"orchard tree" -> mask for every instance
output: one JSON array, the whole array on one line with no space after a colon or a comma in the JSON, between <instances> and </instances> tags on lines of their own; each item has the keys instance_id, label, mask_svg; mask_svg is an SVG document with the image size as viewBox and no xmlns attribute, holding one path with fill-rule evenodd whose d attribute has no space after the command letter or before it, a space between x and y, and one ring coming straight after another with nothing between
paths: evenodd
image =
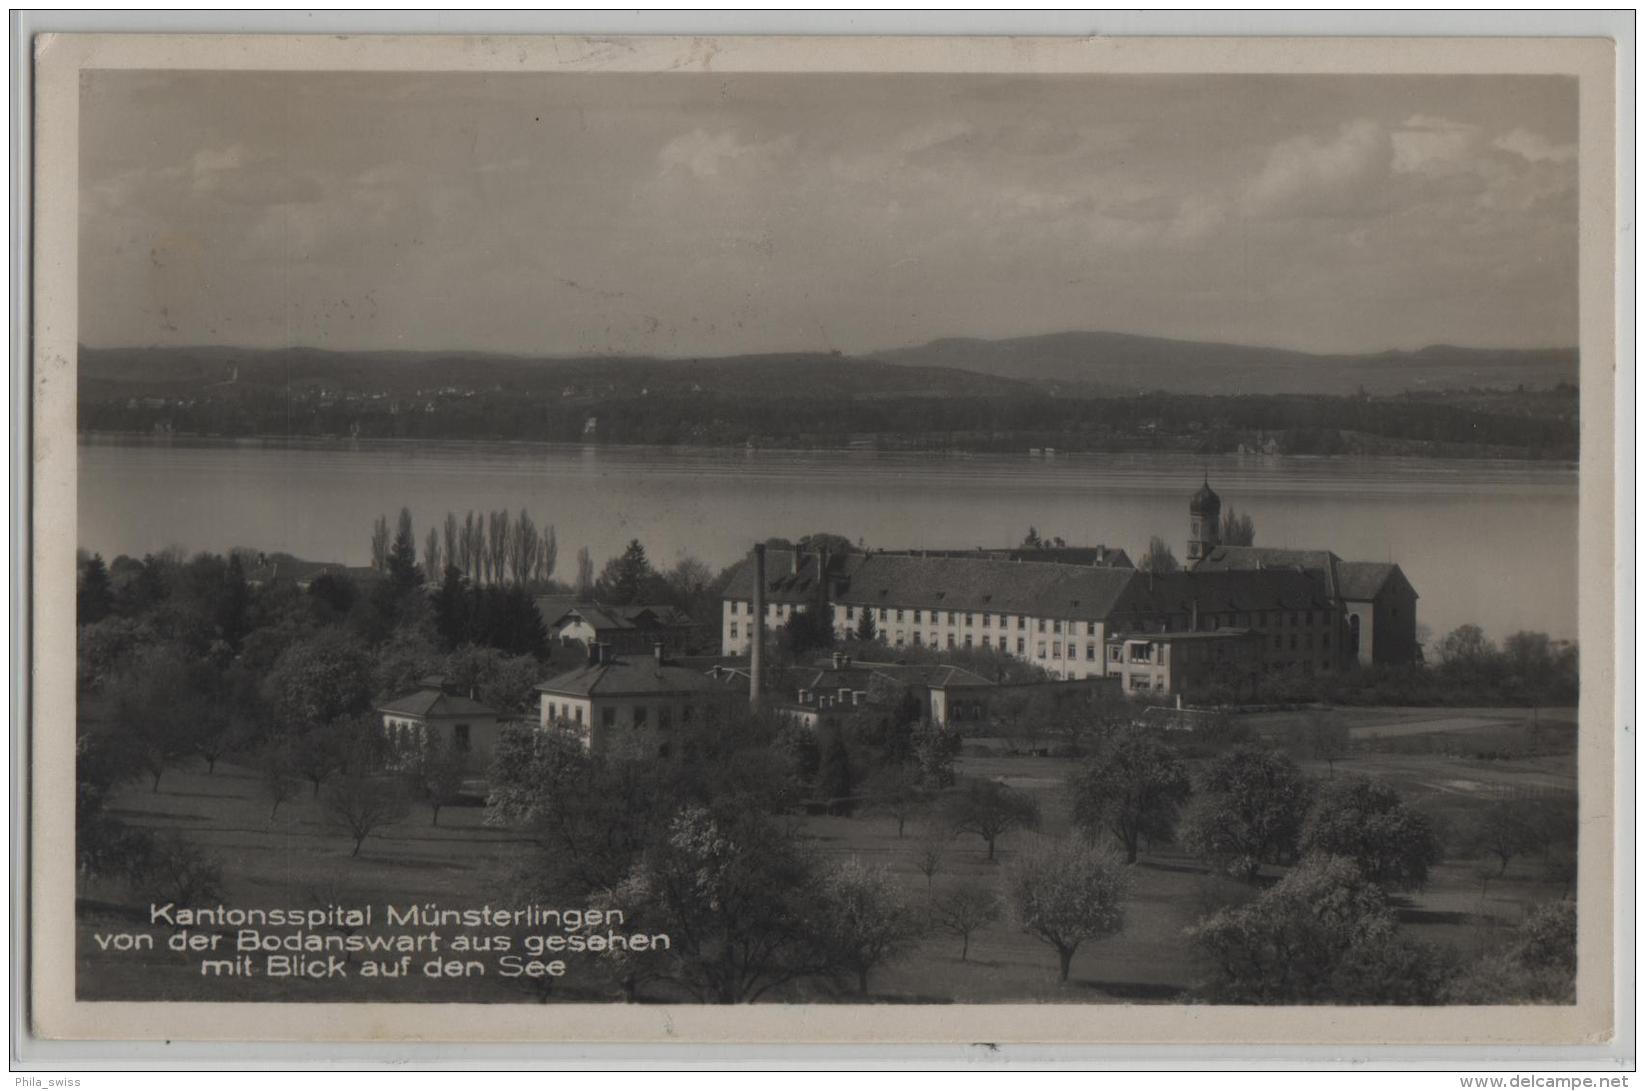
<instances>
[{"instance_id":1,"label":"orchard tree","mask_svg":"<svg viewBox=\"0 0 1645 1091\"><path fill-rule=\"evenodd\" d=\"M1496 1005L1537 1003L1574 1004L1577 963L1577 913L1575 901L1564 899L1534 907L1504 944L1494 945L1460 973L1446 990L1442 1001L1453 1004Z\"/></svg>"},{"instance_id":2,"label":"orchard tree","mask_svg":"<svg viewBox=\"0 0 1645 1091\"><path fill-rule=\"evenodd\" d=\"M971 937L981 929L999 921L1003 915L999 895L989 888L969 882L951 889L935 900L931 908L931 917L935 926L961 939L962 943L961 961L967 961Z\"/></svg>"},{"instance_id":3,"label":"orchard tree","mask_svg":"<svg viewBox=\"0 0 1645 1091\"><path fill-rule=\"evenodd\" d=\"M1033 797L1024 792L995 781L973 781L947 801L947 812L951 826L957 833L972 833L982 838L987 846L987 860L994 861L996 841L1004 834L1016 829L1035 830L1040 826L1040 810Z\"/></svg>"},{"instance_id":4,"label":"orchard tree","mask_svg":"<svg viewBox=\"0 0 1645 1091\"><path fill-rule=\"evenodd\" d=\"M300 781L291 743L286 739L277 739L266 744L257 754L255 764L260 790L271 805L269 822L274 820L281 805L295 797L300 790Z\"/></svg>"},{"instance_id":5,"label":"orchard tree","mask_svg":"<svg viewBox=\"0 0 1645 1091\"><path fill-rule=\"evenodd\" d=\"M952 831L940 824L931 822L924 829L911 852L915 868L926 877L928 895L933 887L935 875L942 869L952 837Z\"/></svg>"},{"instance_id":6,"label":"orchard tree","mask_svg":"<svg viewBox=\"0 0 1645 1091\"><path fill-rule=\"evenodd\" d=\"M1349 777L1322 786L1300 832L1300 851L1305 855L1318 854L1351 859L1365 878L1390 890L1416 890L1425 884L1430 866L1440 859L1440 844L1426 816L1407 805L1393 787L1365 777Z\"/></svg>"},{"instance_id":7,"label":"orchard tree","mask_svg":"<svg viewBox=\"0 0 1645 1091\"><path fill-rule=\"evenodd\" d=\"M919 772L907 764L882 765L870 774L864 786L864 792L868 796L870 807L875 813L886 815L896 822L898 839L902 838L908 821L924 810L927 805L927 795L922 789Z\"/></svg>"},{"instance_id":8,"label":"orchard tree","mask_svg":"<svg viewBox=\"0 0 1645 1091\"><path fill-rule=\"evenodd\" d=\"M616 903L629 911L635 927L668 934L672 944L658 959L652 973L704 1003L750 1003L796 978L832 972L842 967L831 941L836 933L822 908L829 905L815 858L797 837L753 810L716 814L701 806L683 808L618 887Z\"/></svg>"},{"instance_id":9,"label":"orchard tree","mask_svg":"<svg viewBox=\"0 0 1645 1091\"><path fill-rule=\"evenodd\" d=\"M1207 974L1197 989L1204 999L1217 1003L1256 1004L1338 1003L1343 1004L1434 1004L1448 976L1448 965L1439 952L1401 937L1385 893L1345 857L1309 857L1272 887L1242 906L1218 911L1187 932Z\"/></svg>"},{"instance_id":10,"label":"orchard tree","mask_svg":"<svg viewBox=\"0 0 1645 1091\"><path fill-rule=\"evenodd\" d=\"M431 825L437 826L440 810L459 799L466 772L466 754L456 745L455 740L447 740L434 732L425 732L418 740L408 771L414 794L428 804L431 810Z\"/></svg>"},{"instance_id":11,"label":"orchard tree","mask_svg":"<svg viewBox=\"0 0 1645 1091\"><path fill-rule=\"evenodd\" d=\"M1349 753L1351 736L1347 724L1325 712L1314 712L1302 722L1293 726L1286 737L1287 749L1299 760L1325 761L1330 773L1334 777L1334 763Z\"/></svg>"},{"instance_id":12,"label":"orchard tree","mask_svg":"<svg viewBox=\"0 0 1645 1091\"><path fill-rule=\"evenodd\" d=\"M1179 810L1191 793L1188 772L1182 760L1151 731L1130 726L1111 736L1071 782L1075 821L1092 837L1106 830L1123 845L1128 863L1136 863L1141 839L1169 841L1173 836Z\"/></svg>"},{"instance_id":13,"label":"orchard tree","mask_svg":"<svg viewBox=\"0 0 1645 1091\"><path fill-rule=\"evenodd\" d=\"M1537 801L1528 795L1512 794L1491 799L1476 810L1463 830L1462 843L1465 851L1477 856L1495 856L1500 863L1497 875L1503 875L1512 858L1540 849L1545 842Z\"/></svg>"},{"instance_id":14,"label":"orchard tree","mask_svg":"<svg viewBox=\"0 0 1645 1091\"><path fill-rule=\"evenodd\" d=\"M364 842L370 835L407 818L410 809L406 793L401 784L391 778L355 774L340 779L329 787L323 800L323 811L329 825L353 840L352 856L358 856Z\"/></svg>"},{"instance_id":15,"label":"orchard tree","mask_svg":"<svg viewBox=\"0 0 1645 1091\"><path fill-rule=\"evenodd\" d=\"M1191 851L1254 883L1263 863L1293 856L1309 800L1309 785L1293 761L1284 753L1243 745L1213 759L1202 774L1194 797L1186 810L1181 825L1183 843Z\"/></svg>"},{"instance_id":16,"label":"orchard tree","mask_svg":"<svg viewBox=\"0 0 1645 1091\"><path fill-rule=\"evenodd\" d=\"M1042 842L1024 852L1008 871L1006 879L1007 896L1017 924L1026 933L1056 950L1059 962L1059 981L1067 982L1075 954L1083 944L1119 933L1125 926L1124 904L1130 892L1130 876L1122 857L1113 849L1074 838Z\"/></svg>"},{"instance_id":17,"label":"orchard tree","mask_svg":"<svg viewBox=\"0 0 1645 1091\"><path fill-rule=\"evenodd\" d=\"M821 885L821 913L830 962L838 969L855 977L858 995L867 995L870 972L907 954L914 946L920 930L920 920L902 899L896 885L884 868L865 866L853 859L837 865L827 873Z\"/></svg>"}]
</instances>

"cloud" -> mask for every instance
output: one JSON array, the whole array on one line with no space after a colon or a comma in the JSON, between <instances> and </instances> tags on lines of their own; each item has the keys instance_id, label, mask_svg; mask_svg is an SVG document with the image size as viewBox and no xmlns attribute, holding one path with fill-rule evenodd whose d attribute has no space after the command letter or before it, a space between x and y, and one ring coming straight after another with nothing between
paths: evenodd
<instances>
[{"instance_id":1,"label":"cloud","mask_svg":"<svg viewBox=\"0 0 1645 1091\"><path fill-rule=\"evenodd\" d=\"M1248 214L1261 217L1362 215L1375 210L1379 189L1388 177L1394 154L1387 129L1371 119L1360 119L1343 124L1333 136L1323 139L1310 135L1287 139L1272 147L1261 170L1245 186L1242 204Z\"/></svg>"},{"instance_id":2,"label":"cloud","mask_svg":"<svg viewBox=\"0 0 1645 1091\"><path fill-rule=\"evenodd\" d=\"M1562 163L1574 161L1577 153L1575 144L1557 144L1538 134L1523 128L1516 128L1491 143L1493 147L1511 153L1533 163L1552 162Z\"/></svg>"},{"instance_id":3,"label":"cloud","mask_svg":"<svg viewBox=\"0 0 1645 1091\"><path fill-rule=\"evenodd\" d=\"M1467 164L1477 153L1481 140L1481 131L1479 126L1428 115L1414 115L1390 133L1393 155L1393 170L1398 173L1445 173Z\"/></svg>"}]
</instances>

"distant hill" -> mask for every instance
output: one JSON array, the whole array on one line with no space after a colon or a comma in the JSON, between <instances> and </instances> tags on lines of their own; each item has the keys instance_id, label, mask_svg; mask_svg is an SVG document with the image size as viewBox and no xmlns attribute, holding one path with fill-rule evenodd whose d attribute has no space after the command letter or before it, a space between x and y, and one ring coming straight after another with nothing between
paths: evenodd
<instances>
[{"instance_id":1,"label":"distant hill","mask_svg":"<svg viewBox=\"0 0 1645 1091\"><path fill-rule=\"evenodd\" d=\"M177 348L80 348L78 381L82 400L211 393L226 397L238 390L373 390L397 397L453 386L479 391L502 389L528 396L612 398L687 392L730 394L743 399L825 397L867 398L894 397L940 398L1034 395L1033 385L1005 376L828 354L774 354L702 359L669 359L628 357L536 358L467 352L335 352L309 348L255 349L209 346Z\"/></svg>"},{"instance_id":2,"label":"distant hill","mask_svg":"<svg viewBox=\"0 0 1645 1091\"><path fill-rule=\"evenodd\" d=\"M1113 395L1156 390L1201 394L1353 394L1360 389L1379 396L1409 391L1523 386L1540 389L1579 379L1576 349L1505 350L1434 345L1412 352L1323 355L1232 344L1186 341L1105 332L1072 332L1001 340L940 339L921 346L877 353L875 358L902 366L964 370L1027 382L1080 384Z\"/></svg>"}]
</instances>

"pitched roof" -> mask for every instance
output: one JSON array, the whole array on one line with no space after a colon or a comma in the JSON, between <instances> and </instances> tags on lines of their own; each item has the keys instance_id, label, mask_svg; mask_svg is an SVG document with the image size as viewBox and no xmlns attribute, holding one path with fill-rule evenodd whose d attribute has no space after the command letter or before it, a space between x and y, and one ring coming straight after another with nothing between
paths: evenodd
<instances>
[{"instance_id":1,"label":"pitched roof","mask_svg":"<svg viewBox=\"0 0 1645 1091\"><path fill-rule=\"evenodd\" d=\"M1057 546L957 549L916 549L879 551L883 555L927 557L982 558L1088 567L1093 566L1124 568L1131 568L1135 566L1123 549L1099 544L1092 546Z\"/></svg>"},{"instance_id":2,"label":"pitched roof","mask_svg":"<svg viewBox=\"0 0 1645 1091\"><path fill-rule=\"evenodd\" d=\"M1333 597L1356 601L1369 601L1381 592L1386 583L1397 574L1402 581L1406 579L1397 564L1384 562L1344 561L1332 551L1254 547L1218 546L1195 566L1195 571L1241 571L1299 567L1320 573Z\"/></svg>"},{"instance_id":3,"label":"pitched roof","mask_svg":"<svg viewBox=\"0 0 1645 1091\"><path fill-rule=\"evenodd\" d=\"M876 553L830 557L829 574L832 601L849 605L891 606L1054 617L1103 618L1135 574L1133 569L1019 562L987 556L923 556L904 554ZM817 592L816 558L806 557L796 573L790 575L785 554L773 565L773 551L767 555L767 602L814 602ZM752 563L746 559L738 565L721 597L748 601L753 596Z\"/></svg>"},{"instance_id":4,"label":"pitched roof","mask_svg":"<svg viewBox=\"0 0 1645 1091\"><path fill-rule=\"evenodd\" d=\"M1375 598L1395 576L1410 585L1399 566L1393 563L1353 561L1344 561L1339 563L1339 592L1344 599L1359 601L1368 601Z\"/></svg>"},{"instance_id":5,"label":"pitched roof","mask_svg":"<svg viewBox=\"0 0 1645 1091\"><path fill-rule=\"evenodd\" d=\"M1112 612L1121 619L1168 615L1216 614L1276 610L1301 610L1330 609L1331 598L1319 573L1291 568L1258 570L1208 571L1200 569L1152 576L1138 575Z\"/></svg>"},{"instance_id":6,"label":"pitched roof","mask_svg":"<svg viewBox=\"0 0 1645 1091\"><path fill-rule=\"evenodd\" d=\"M465 716L497 716L497 711L477 701L433 687L425 686L385 702L377 707L378 712L412 716L425 719Z\"/></svg>"},{"instance_id":7,"label":"pitched roof","mask_svg":"<svg viewBox=\"0 0 1645 1091\"><path fill-rule=\"evenodd\" d=\"M1331 551L1248 546L1217 546L1194 566L1194 571L1238 571L1298 568L1318 573L1324 581L1329 593L1337 597L1339 557Z\"/></svg>"},{"instance_id":8,"label":"pitched roof","mask_svg":"<svg viewBox=\"0 0 1645 1091\"><path fill-rule=\"evenodd\" d=\"M724 693L728 688L726 682L713 680L702 671L668 662L659 664L653 656L616 657L602 663L585 665L538 684L537 691L574 696L609 696Z\"/></svg>"},{"instance_id":9,"label":"pitched roof","mask_svg":"<svg viewBox=\"0 0 1645 1091\"><path fill-rule=\"evenodd\" d=\"M552 628L564 623L573 614L597 630L652 629L658 628L688 627L694 624L689 616L675 607L664 604L639 604L616 606L568 601L553 615L544 612L545 624ZM545 596L538 600L540 611L544 601L555 597Z\"/></svg>"}]
</instances>

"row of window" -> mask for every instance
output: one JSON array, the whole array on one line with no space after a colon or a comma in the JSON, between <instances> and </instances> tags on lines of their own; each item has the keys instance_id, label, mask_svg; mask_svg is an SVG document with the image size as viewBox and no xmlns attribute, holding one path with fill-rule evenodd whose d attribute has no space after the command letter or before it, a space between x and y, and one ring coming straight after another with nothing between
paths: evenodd
<instances>
[{"instance_id":1,"label":"row of window","mask_svg":"<svg viewBox=\"0 0 1645 1091\"><path fill-rule=\"evenodd\" d=\"M945 624L953 626L1028 630L1028 616L969 612L864 606L861 610L874 615L878 622L903 622ZM1097 635L1101 622L1034 619L1037 632L1046 632L1048 624L1052 633L1062 634L1066 623L1067 633L1074 634L1083 626L1086 635ZM774 618L785 618L805 607L789 604L772 604L767 613ZM735 616L752 616L752 604L744 599L731 602L731 613ZM843 619L852 623L859 619L859 606L845 606Z\"/></svg>"},{"instance_id":2,"label":"row of window","mask_svg":"<svg viewBox=\"0 0 1645 1091\"><path fill-rule=\"evenodd\" d=\"M650 723L652 710L649 706L641 705L631 706L626 716L619 717L619 708L613 705L600 708L600 724L604 727L616 727L621 721L635 728L644 728ZM581 704L550 702L546 705L549 722L564 722L583 725L584 710ZM655 709L656 726L662 730L669 730L675 722L675 709L666 706ZM683 705L678 710L678 721L683 724L693 723L695 708L690 705Z\"/></svg>"}]
</instances>

